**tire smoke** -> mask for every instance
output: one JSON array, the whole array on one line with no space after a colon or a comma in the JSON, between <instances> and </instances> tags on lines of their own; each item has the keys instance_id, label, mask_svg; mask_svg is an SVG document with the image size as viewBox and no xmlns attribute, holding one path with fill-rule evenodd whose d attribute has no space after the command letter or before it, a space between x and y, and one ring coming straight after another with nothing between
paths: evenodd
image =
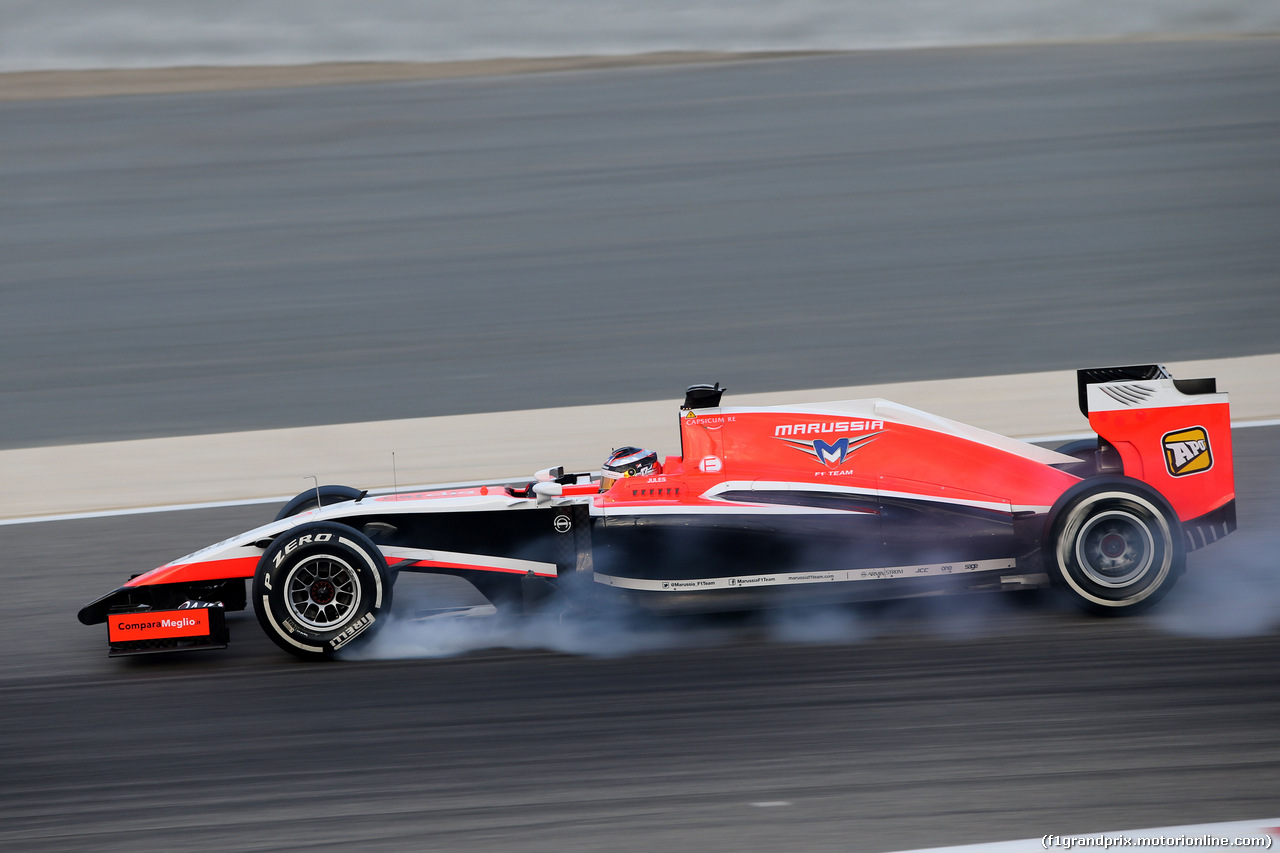
<instances>
[{"instance_id":1,"label":"tire smoke","mask_svg":"<svg viewBox=\"0 0 1280 853\"><path fill-rule=\"evenodd\" d=\"M1189 556L1187 572L1168 595L1150 614L1150 621L1161 630L1180 635L1209 638L1232 638L1264 635L1280 627L1280 535L1274 523L1255 530L1246 529L1242 522L1241 528L1223 541Z\"/></svg>"},{"instance_id":2,"label":"tire smoke","mask_svg":"<svg viewBox=\"0 0 1280 853\"><path fill-rule=\"evenodd\" d=\"M347 660L442 658L491 649L542 650L590 657L611 658L721 642L724 633L703 625L692 625L627 608L605 606L583 607L587 594L581 583L567 583L533 612L528 614L499 612L466 583L457 579L423 575L402 575L397 583L396 608L391 620L371 640L343 654Z\"/></svg>"},{"instance_id":3,"label":"tire smoke","mask_svg":"<svg viewBox=\"0 0 1280 853\"><path fill-rule=\"evenodd\" d=\"M424 575L402 575L397 583L396 608L390 621L373 637L341 655L346 660L378 660L452 657L488 650L540 650L587 657L612 658L749 642L767 642L802 645L847 645L865 642L881 635L900 632L960 640L1001 633L1016 625L1024 612L1028 618L1044 617L1046 597L1013 593L962 594L857 604L780 602L780 606L748 613L658 614L592 596L590 578L575 579L529 614L499 612L465 582L455 578Z\"/></svg>"}]
</instances>

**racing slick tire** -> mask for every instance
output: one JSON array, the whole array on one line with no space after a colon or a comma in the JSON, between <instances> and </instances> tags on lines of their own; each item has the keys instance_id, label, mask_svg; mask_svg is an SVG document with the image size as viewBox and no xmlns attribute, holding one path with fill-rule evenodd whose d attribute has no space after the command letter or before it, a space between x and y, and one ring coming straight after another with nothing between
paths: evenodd
<instances>
[{"instance_id":1,"label":"racing slick tire","mask_svg":"<svg viewBox=\"0 0 1280 853\"><path fill-rule=\"evenodd\" d=\"M358 499L365 493L360 490L345 485L324 485L301 492L287 502L277 514L274 520L278 521L316 508Z\"/></svg>"},{"instance_id":2,"label":"racing slick tire","mask_svg":"<svg viewBox=\"0 0 1280 853\"><path fill-rule=\"evenodd\" d=\"M385 559L370 539L354 528L331 522L313 522L300 525L279 536L263 553L253 579L252 598L259 623L270 638L285 651L305 660L329 660L358 639L365 641L379 629L391 611L393 586Z\"/></svg>"},{"instance_id":3,"label":"racing slick tire","mask_svg":"<svg viewBox=\"0 0 1280 853\"><path fill-rule=\"evenodd\" d=\"M1180 524L1165 499L1136 480L1116 477L1101 483L1094 481L1068 495L1053 524L1047 548L1048 567L1054 582L1067 591L1076 604L1091 612L1106 615L1125 615L1139 612L1160 601L1186 567Z\"/></svg>"}]
</instances>

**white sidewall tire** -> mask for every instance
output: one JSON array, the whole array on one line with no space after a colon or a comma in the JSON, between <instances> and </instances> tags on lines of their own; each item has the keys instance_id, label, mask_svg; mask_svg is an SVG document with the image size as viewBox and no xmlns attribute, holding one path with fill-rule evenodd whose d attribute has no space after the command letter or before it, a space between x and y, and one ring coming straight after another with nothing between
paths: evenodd
<instances>
[{"instance_id":1,"label":"white sidewall tire","mask_svg":"<svg viewBox=\"0 0 1280 853\"><path fill-rule=\"evenodd\" d=\"M1096 487L1072 499L1061 512L1051 542L1050 567L1055 578L1083 607L1097 613L1118 614L1137 612L1155 603L1167 592L1184 567L1180 526L1161 500L1121 483ZM1103 539L1117 551L1114 568L1107 565L1108 555L1100 550ZM1133 565L1128 565L1125 559L1131 556Z\"/></svg>"},{"instance_id":2,"label":"white sidewall tire","mask_svg":"<svg viewBox=\"0 0 1280 853\"><path fill-rule=\"evenodd\" d=\"M392 585L386 562L378 548L358 530L337 523L317 522L297 526L279 536L263 554L253 579L252 598L257 619L266 634L283 649L300 658L310 660L330 659L346 648L369 639L385 622L392 604Z\"/></svg>"}]
</instances>

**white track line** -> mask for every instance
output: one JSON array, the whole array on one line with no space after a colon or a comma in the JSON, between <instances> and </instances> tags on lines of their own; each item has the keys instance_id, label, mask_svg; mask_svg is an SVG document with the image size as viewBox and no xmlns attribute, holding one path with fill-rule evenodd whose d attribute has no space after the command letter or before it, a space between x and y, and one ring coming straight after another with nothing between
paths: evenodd
<instances>
[{"instance_id":1,"label":"white track line","mask_svg":"<svg viewBox=\"0 0 1280 853\"><path fill-rule=\"evenodd\" d=\"M35 517L0 519L0 526L9 526L22 524L89 519L206 509L284 503L294 497L294 495L258 498L191 503L47 515ZM520 481L519 476L494 480L481 480L446 483L410 485L392 489L371 489L368 494L375 496L400 492L408 493L412 492L442 490L472 486L503 485Z\"/></svg>"},{"instance_id":2,"label":"white track line","mask_svg":"<svg viewBox=\"0 0 1280 853\"><path fill-rule=\"evenodd\" d=\"M1136 849L1194 851L1201 853L1225 851L1271 850L1280 840L1280 818L1275 819L1192 825L1133 830L1071 834L1054 832L1035 838L982 844L904 851L900 853L1031 853L1035 851L1080 851Z\"/></svg>"},{"instance_id":3,"label":"white track line","mask_svg":"<svg viewBox=\"0 0 1280 853\"><path fill-rule=\"evenodd\" d=\"M20 518L0 519L0 526L100 518L231 507L283 503L293 497L290 495L248 499L176 504L85 512L57 514ZM480 485L498 485L521 481L521 477L403 486L399 490L404 492L438 490ZM1083 432L1055 435L1030 437L1022 440L1039 444L1058 443L1093 438L1095 433ZM1254 421L1232 421L1232 429L1280 426L1280 418ZM390 493L390 489L370 490L370 494Z\"/></svg>"},{"instance_id":4,"label":"white track line","mask_svg":"<svg viewBox=\"0 0 1280 853\"><path fill-rule=\"evenodd\" d=\"M557 465L580 471L593 469L612 447L628 444L649 447L663 455L679 453L678 400L667 400L471 414L5 450L0 451L0 519L63 517L74 514L207 505L234 505L243 501L266 501L307 488L310 474L324 482L388 488L394 483L393 458L401 480L432 483L496 479ZM731 389L727 405L766 406L880 397L1009 437L1065 440L1089 429L1076 404L1076 371L1047 372L753 394ZM1168 364L1175 377L1212 377L1231 394L1232 415L1240 422L1280 420L1280 354Z\"/></svg>"}]
</instances>

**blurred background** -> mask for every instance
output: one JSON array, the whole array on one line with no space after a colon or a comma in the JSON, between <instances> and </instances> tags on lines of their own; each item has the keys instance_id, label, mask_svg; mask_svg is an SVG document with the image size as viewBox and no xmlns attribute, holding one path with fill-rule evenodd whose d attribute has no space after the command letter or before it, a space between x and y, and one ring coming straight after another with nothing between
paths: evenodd
<instances>
[{"instance_id":1,"label":"blurred background","mask_svg":"<svg viewBox=\"0 0 1280 853\"><path fill-rule=\"evenodd\" d=\"M132 68L195 65L288 64L342 61L417 61L642 53L673 50L733 51L849 50L1052 40L1260 33L1280 29L1280 10L1268 0L1135 0L1121 4L1098 0L979 0L970 3L945 0L743 0L655 0L641 4L610 0L493 0L464 4L434 0L372 0L354 4L337 0L234 0L218 3L112 0L88 4L75 0L6 0L0 4L0 71L89 68Z\"/></svg>"},{"instance_id":2,"label":"blurred background","mask_svg":"<svg viewBox=\"0 0 1280 853\"><path fill-rule=\"evenodd\" d=\"M948 0L735 2L43 2L0 1L0 260L0 469L31 448L679 397L687 383L719 380L741 393L1064 370L1098 364L1275 355L1280 345L1280 7L1275 2ZM201 849L894 850L1185 823L1271 818L1280 792L1277 542L1280 488L1275 425L1236 430L1240 532L1193 557L1189 575L1151 617L1106 622L1027 595L804 614L734 624L620 625L586 635L560 624L469 634L399 636L378 660L319 667L296 664L262 636L251 613L231 616L231 650L153 660L106 660L101 633L75 624L75 609L125 578L272 517L275 507L236 507L0 525L0 719L0 847L25 850ZM611 56L615 68L565 62L554 73L510 74L515 66L482 63L448 80L430 62ZM342 63L402 63L374 84ZM240 69L235 82L181 65ZM78 462L46 475L75 484Z\"/></svg>"},{"instance_id":3,"label":"blurred background","mask_svg":"<svg viewBox=\"0 0 1280 853\"><path fill-rule=\"evenodd\" d=\"M267 88L145 97L41 98L40 74L21 70L0 81L5 120L0 126L5 311L0 318L0 448L674 398L691 382L721 380L740 393L1076 368L1080 364L1258 355L1274 350L1277 177L1273 40L1256 35L1280 27L1275 3L794 2L775 4L668 3L296 4L4 3L0 68L91 68L73 79L107 81L104 94L199 73L158 68L124 80L109 74L143 66L594 54L677 49L806 51L927 44L951 46L669 66L637 54L618 72L496 76L482 63L465 79L278 89L278 66L253 65L235 84ZM352 65L294 69L289 85L343 81ZM1091 36L1089 43L1028 44ZM430 63L393 73L430 74Z\"/></svg>"}]
</instances>

